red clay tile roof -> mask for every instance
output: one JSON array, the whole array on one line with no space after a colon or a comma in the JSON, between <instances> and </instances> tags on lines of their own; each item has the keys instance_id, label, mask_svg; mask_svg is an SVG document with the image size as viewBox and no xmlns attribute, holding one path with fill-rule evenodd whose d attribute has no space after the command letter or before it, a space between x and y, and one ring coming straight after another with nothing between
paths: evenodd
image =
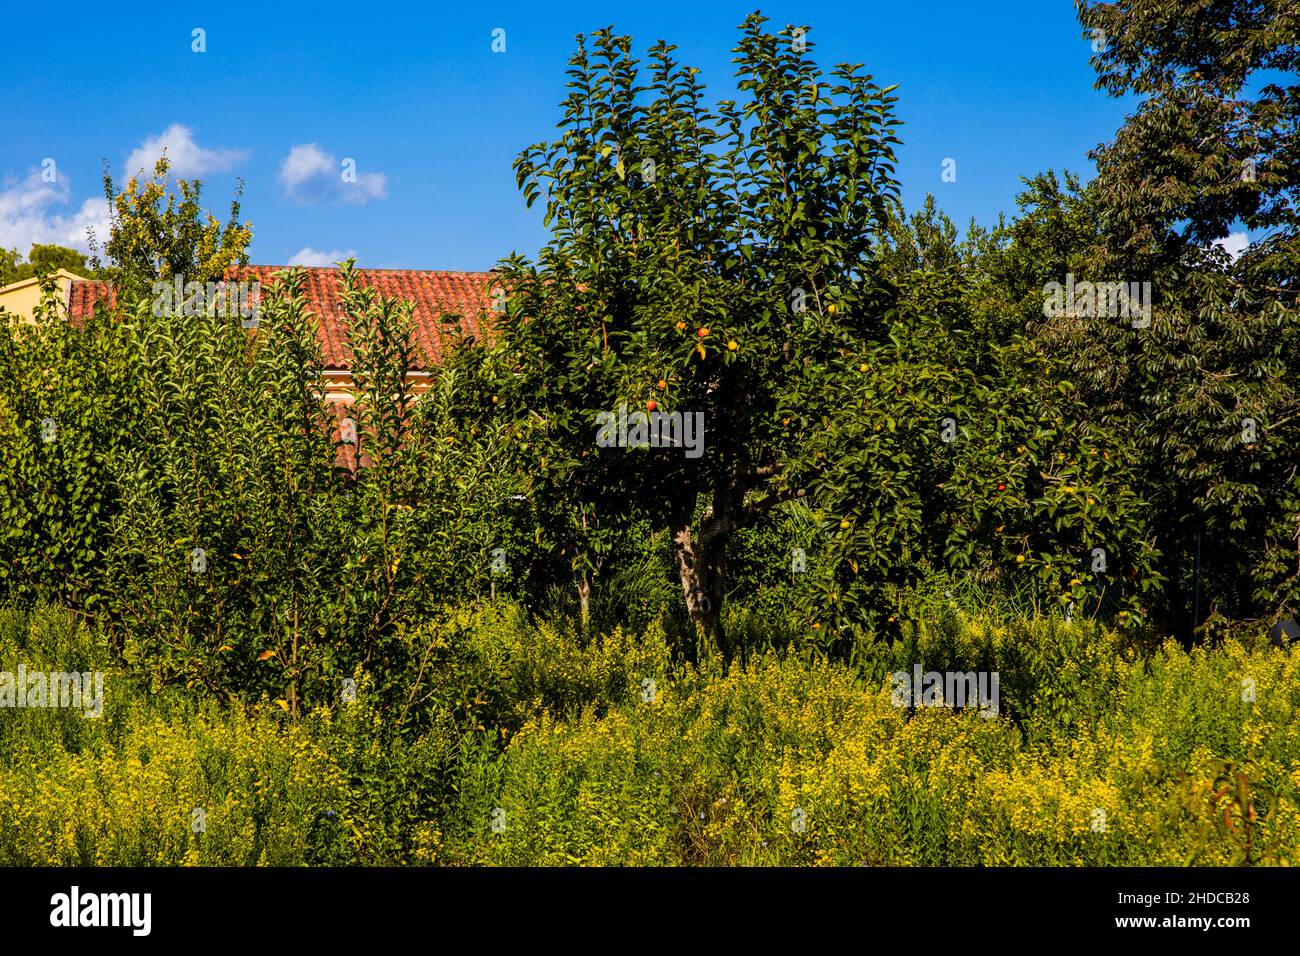
<instances>
[{"instance_id":1,"label":"red clay tile roof","mask_svg":"<svg viewBox=\"0 0 1300 956\"><path fill-rule=\"evenodd\" d=\"M356 422L355 412L351 403L335 402L328 405L328 409L332 416L330 431L331 437L336 446L335 466L355 475L359 465L370 466L370 456L363 454L358 461L358 446L362 438L361 431ZM343 425L349 419L352 423L350 442L343 442Z\"/></svg>"},{"instance_id":2,"label":"red clay tile roof","mask_svg":"<svg viewBox=\"0 0 1300 956\"><path fill-rule=\"evenodd\" d=\"M116 299L115 292L108 283L95 280L79 280L71 283L69 290L68 313L70 320L77 324L92 313L101 300L107 300L107 308L111 310L115 305Z\"/></svg>"},{"instance_id":3,"label":"red clay tile roof","mask_svg":"<svg viewBox=\"0 0 1300 956\"><path fill-rule=\"evenodd\" d=\"M476 340L483 337L483 321L492 309L491 283L493 274L489 272L469 272L357 269L358 284L375 288L382 295L414 302L413 322L415 343L420 351L432 364L437 364L444 353L446 333L440 320L445 313L459 314L461 328ZM304 277L303 285L309 308L317 317L326 367L344 369L349 367L351 357L346 342L346 320L340 308L340 270L333 268L301 267ZM69 291L69 318L74 321L85 319L101 301L106 300L110 309L115 303L114 291L106 282L86 280L73 283ZM257 281L266 287L271 284L273 274L288 267L251 265L227 270L226 278L231 281Z\"/></svg>"}]
</instances>

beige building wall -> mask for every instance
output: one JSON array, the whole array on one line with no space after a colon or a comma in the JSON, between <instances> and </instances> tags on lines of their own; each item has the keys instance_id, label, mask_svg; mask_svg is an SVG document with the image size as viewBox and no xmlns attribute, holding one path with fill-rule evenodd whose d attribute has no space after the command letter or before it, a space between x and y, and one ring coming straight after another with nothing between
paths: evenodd
<instances>
[{"instance_id":1,"label":"beige building wall","mask_svg":"<svg viewBox=\"0 0 1300 956\"><path fill-rule=\"evenodd\" d=\"M40 277L31 277L0 288L0 307L11 313L18 315L26 322L32 322L35 311L41 300ZM61 268L55 274L55 280L62 317L66 317L71 285L75 281L79 281L84 278Z\"/></svg>"}]
</instances>

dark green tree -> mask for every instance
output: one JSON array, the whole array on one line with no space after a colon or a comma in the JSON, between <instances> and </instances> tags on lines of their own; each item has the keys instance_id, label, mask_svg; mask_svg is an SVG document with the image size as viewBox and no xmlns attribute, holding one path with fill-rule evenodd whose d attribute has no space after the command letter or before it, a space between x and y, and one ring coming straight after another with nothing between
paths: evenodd
<instances>
[{"instance_id":1,"label":"dark green tree","mask_svg":"<svg viewBox=\"0 0 1300 956\"><path fill-rule=\"evenodd\" d=\"M0 248L0 287L33 276L55 272L62 269L87 277L93 276L95 271L89 267L86 255L74 249L53 244L32 244L25 263L17 249L9 250Z\"/></svg>"},{"instance_id":2,"label":"dark green tree","mask_svg":"<svg viewBox=\"0 0 1300 956\"><path fill-rule=\"evenodd\" d=\"M1189 6L1166 0L1079 4L1079 19L1094 42L1098 86L1114 95L1137 94L1141 102L1113 139L1095 152L1099 174L1083 198L1058 204L1059 215L1085 208L1095 231L1090 248L1057 266L1075 269L1079 279L1151 283L1153 303L1150 327L1135 328L1109 317L1059 318L1042 322L1043 346L1069 361L1093 421L1107 420L1130 431L1143 450L1141 477L1173 590L1166 596L1167 626L1185 627L1195 605L1196 541L1200 540L1203 581L1199 609L1241 618L1295 608L1300 595L1300 479L1295 464L1300 438L1300 327L1297 321L1297 278L1300 274L1300 84L1300 15L1292 3L1240 0ZM1251 245L1235 259L1216 245L1234 230L1249 231Z\"/></svg>"},{"instance_id":3,"label":"dark green tree","mask_svg":"<svg viewBox=\"0 0 1300 956\"><path fill-rule=\"evenodd\" d=\"M642 516L669 534L688 612L700 634L718 637L728 541L734 532L764 518L780 503L803 495L820 466L811 443L826 431L826 378L856 374L859 343L885 331L879 305L886 293L874 279L872 244L896 195L891 90L876 86L860 66L844 64L825 74L814 62L804 29L767 32L761 15L747 18L735 54L740 98L708 108L697 70L681 65L663 41L650 48L647 68L631 53L631 40L606 30L578 39L558 140L528 148L515 165L529 203L544 195L551 238L535 263L514 256L501 265L509 306L500 320L501 403L522 422L519 437L541 501L570 500L556 526L556 541L594 567L602 529ZM703 454L690 458L682 447L636 448L598 446L598 414L629 409L703 416Z\"/></svg>"}]
</instances>

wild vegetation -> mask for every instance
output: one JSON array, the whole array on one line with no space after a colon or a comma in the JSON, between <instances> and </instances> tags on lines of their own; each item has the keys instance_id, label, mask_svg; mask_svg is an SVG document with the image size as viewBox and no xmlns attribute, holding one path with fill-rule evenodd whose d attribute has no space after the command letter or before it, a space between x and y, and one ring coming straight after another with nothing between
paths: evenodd
<instances>
[{"instance_id":1,"label":"wild vegetation","mask_svg":"<svg viewBox=\"0 0 1300 956\"><path fill-rule=\"evenodd\" d=\"M535 619L515 604L501 603L441 615L408 638L412 661L397 675L411 686L418 720L386 706L361 668L355 701L319 705L296 719L269 702L229 708L175 686L149 690L105 642L66 611L8 612L0 622L4 659L106 670L106 709L99 721L68 710L23 710L0 722L0 860L31 865L569 864L672 865L1078 865L1291 864L1300 845L1299 676L1295 654L1234 640L1190 653L1172 642L1145 652L1092 622L982 618L953 609L913 626L892 646L881 644L856 665L770 650L728 670L715 652L694 665L678 661L661 625L585 635L571 618ZM999 718L944 708L899 709L877 674L914 664L930 669L987 666L1005 675ZM1241 698L1244 680L1253 681L1255 701Z\"/></svg>"}]
</instances>

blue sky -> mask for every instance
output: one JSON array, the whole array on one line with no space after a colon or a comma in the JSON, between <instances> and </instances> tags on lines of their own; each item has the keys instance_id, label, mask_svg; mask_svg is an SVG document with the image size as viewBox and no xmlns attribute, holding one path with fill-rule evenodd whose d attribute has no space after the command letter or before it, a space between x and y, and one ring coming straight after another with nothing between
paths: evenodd
<instances>
[{"instance_id":1,"label":"blue sky","mask_svg":"<svg viewBox=\"0 0 1300 956\"><path fill-rule=\"evenodd\" d=\"M6 33L29 40L8 46L0 104L0 245L27 251L32 241L84 245L85 226L103 222L99 175L105 159L116 177L166 142L180 172L204 179L206 200L221 211L238 176L245 181L243 216L255 226L250 260L257 263L313 262L350 251L371 268L485 269L514 249L531 255L544 240L539 207L526 211L510 165L524 145L548 137L558 117L574 35L611 24L634 37L639 52L661 37L678 44L681 60L699 67L713 97L733 95L731 53L740 21L757 3L656 1L623 5L510 3L314 3L304 12L286 12L277 4L168 5L147 13L110 4L61 4L56 19L44 4L15 4L6 12ZM906 4L805 2L762 5L774 24L806 24L822 65L862 61L881 85L899 83L900 176L909 209L931 192L959 226L1013 210L1020 177L1051 167L1092 174L1086 152L1112 135L1132 106L1094 90L1089 49L1068 0L1005 0L997 5L944 0ZM337 171L345 159L355 160L357 180L343 191ZM940 181L945 158L956 159L957 182ZM505 29L506 53L492 53L492 30ZM205 30L206 53L192 52L194 29Z\"/></svg>"}]
</instances>

